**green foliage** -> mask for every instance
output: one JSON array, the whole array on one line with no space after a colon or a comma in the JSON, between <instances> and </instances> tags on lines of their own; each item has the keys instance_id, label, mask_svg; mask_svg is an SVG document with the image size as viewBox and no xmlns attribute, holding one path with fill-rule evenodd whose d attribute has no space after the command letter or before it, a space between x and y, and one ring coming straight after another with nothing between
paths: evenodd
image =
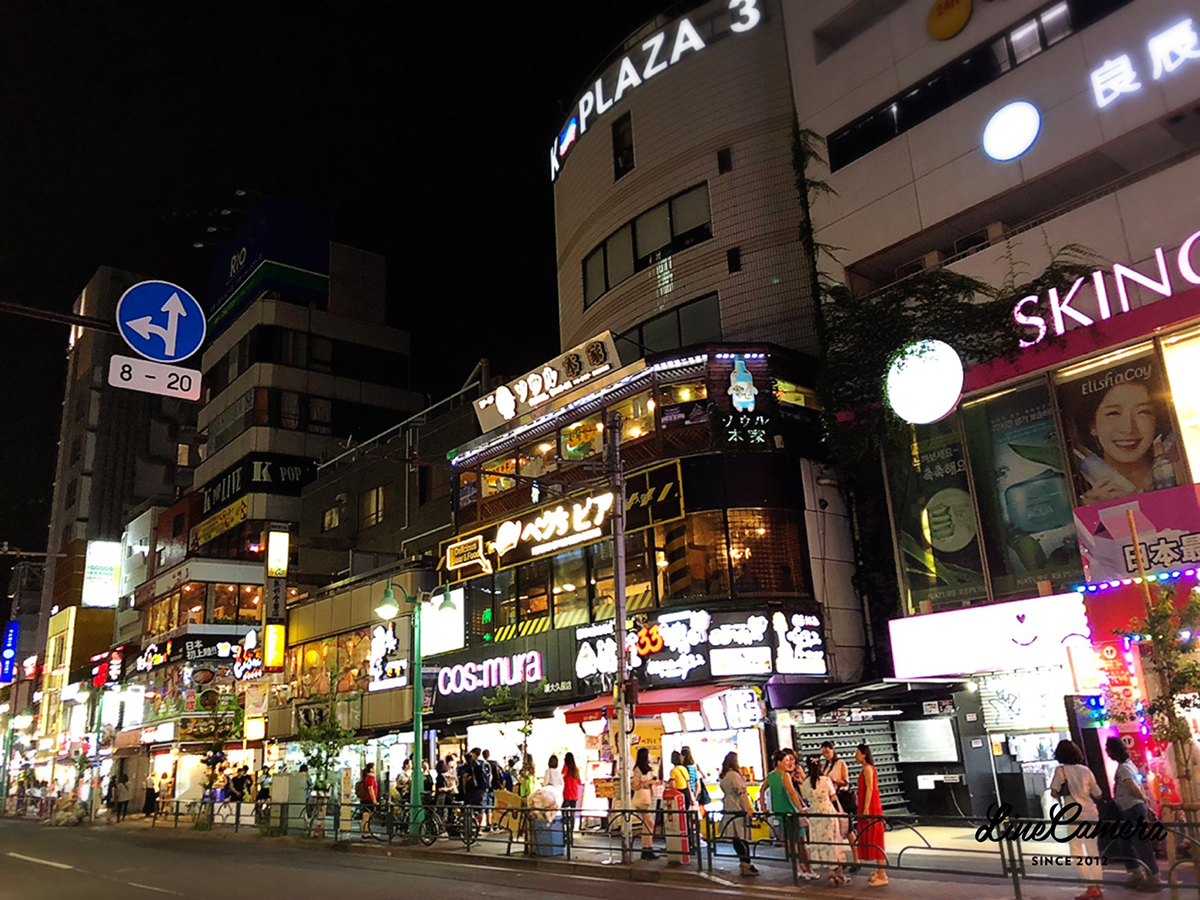
<instances>
[{"instance_id":1,"label":"green foliage","mask_svg":"<svg viewBox=\"0 0 1200 900\"><path fill-rule=\"evenodd\" d=\"M518 731L523 737L521 755L522 763L520 774L523 778L532 776L533 772L528 755L528 741L533 729L533 716L530 707L529 683L525 683L521 692L515 695L508 686L499 686L491 697L483 696L482 701L484 706L481 721L491 723L521 722Z\"/></svg>"},{"instance_id":2,"label":"green foliage","mask_svg":"<svg viewBox=\"0 0 1200 900\"><path fill-rule=\"evenodd\" d=\"M314 724L298 723L297 736L301 751L312 774L314 791L327 795L331 788L331 776L342 750L356 740L356 731L342 726L337 717L337 670L331 670L329 693L325 695L321 718Z\"/></svg>"},{"instance_id":3,"label":"green foliage","mask_svg":"<svg viewBox=\"0 0 1200 900\"><path fill-rule=\"evenodd\" d=\"M1183 714L1200 708L1200 664L1195 655L1200 634L1200 590L1194 587L1183 604L1177 603L1177 588L1150 586L1144 615L1131 621L1130 630L1120 635L1133 639L1139 636L1143 667L1148 680L1156 680L1155 696L1143 708L1155 741L1179 747L1190 765L1192 734L1188 721ZM1110 717L1117 721L1132 721L1136 711L1118 697L1109 697L1108 702Z\"/></svg>"},{"instance_id":4,"label":"green foliage","mask_svg":"<svg viewBox=\"0 0 1200 900\"><path fill-rule=\"evenodd\" d=\"M855 468L863 464L877 468L878 450L902 448L911 444L911 429L890 412L884 399L884 376L895 354L916 340L941 340L953 347L967 364L1015 357L1023 331L1012 318L1012 307L1023 297L1044 294L1049 287L1067 288L1079 278L1090 276L1097 262L1086 248L1072 244L1049 252L1052 262L1042 273L1032 277L1017 264L1008 245L1009 272L1003 284L996 287L941 267L920 273L863 296L819 273L818 261L824 256L836 261L838 248L816 242L810 211L819 198L835 193L830 184L810 177L813 164L823 164L819 136L793 122L793 164L803 215L800 238L812 264L811 274L818 332L824 356L817 387L825 413L826 442L831 455L851 482Z\"/></svg>"}]
</instances>

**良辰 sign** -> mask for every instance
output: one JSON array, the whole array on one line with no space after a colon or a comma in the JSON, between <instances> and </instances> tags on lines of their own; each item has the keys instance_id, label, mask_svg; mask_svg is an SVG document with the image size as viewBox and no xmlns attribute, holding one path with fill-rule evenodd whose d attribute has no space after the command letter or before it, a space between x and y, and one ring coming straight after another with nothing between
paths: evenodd
<instances>
[{"instance_id":1,"label":"\u826f\u8fb0 sign","mask_svg":"<svg viewBox=\"0 0 1200 900\"><path fill-rule=\"evenodd\" d=\"M734 35L749 31L758 25L762 17L757 0L728 0L728 22L722 27L716 25L716 15L698 29L688 17L680 18L668 29L655 33L601 76L580 97L576 109L552 143L550 150L550 177L553 182L557 177L563 160L573 145L587 130L592 120L602 115L619 102L627 92L679 62L687 54L701 51L718 36L727 32ZM707 42L701 34L703 30L708 36Z\"/></svg>"},{"instance_id":2,"label":"\u826f\u8fb0 sign","mask_svg":"<svg viewBox=\"0 0 1200 900\"><path fill-rule=\"evenodd\" d=\"M611 333L607 331L574 348L516 380L501 386L474 402L474 407L482 430L485 434L545 405L555 398L579 387L619 366L619 359Z\"/></svg>"},{"instance_id":3,"label":"\u826f\u8fb0 sign","mask_svg":"<svg viewBox=\"0 0 1200 900\"><path fill-rule=\"evenodd\" d=\"M452 581L502 570L530 560L611 537L614 493L597 489L534 508L520 517L497 522L469 534L460 536L441 545L442 564ZM682 518L684 510L679 462L673 461L632 474L626 480L626 532L630 533Z\"/></svg>"},{"instance_id":4,"label":"\u826f\u8fb0 sign","mask_svg":"<svg viewBox=\"0 0 1200 900\"><path fill-rule=\"evenodd\" d=\"M1161 246L1154 249L1155 272L1148 275L1119 263L1112 266L1110 275L1100 268L1093 272L1090 278L1080 277L1072 284L1049 288L1044 298L1040 295L1031 295L1021 298L1013 308L1013 320L1027 332L1018 341L1020 348L1032 347L1042 342L1051 331L1057 336L1064 335L1071 321L1082 328L1131 310L1129 284L1135 284L1160 297L1169 298L1175 293L1168 258ZM1177 275L1186 285L1200 286L1200 274L1193 264L1191 255L1196 242L1200 240L1200 231L1196 231L1185 239L1177 252L1170 255Z\"/></svg>"},{"instance_id":5,"label":"\u826f\u8fb0 sign","mask_svg":"<svg viewBox=\"0 0 1200 900\"><path fill-rule=\"evenodd\" d=\"M1154 81L1159 81L1185 64L1200 59L1200 37L1191 18L1186 18L1147 38L1146 43L1145 62L1149 63L1149 77ZM1089 74L1092 90L1097 107L1104 109L1125 95L1139 93L1143 87L1142 78L1147 69L1134 62L1128 53L1120 53L1106 60Z\"/></svg>"}]
</instances>

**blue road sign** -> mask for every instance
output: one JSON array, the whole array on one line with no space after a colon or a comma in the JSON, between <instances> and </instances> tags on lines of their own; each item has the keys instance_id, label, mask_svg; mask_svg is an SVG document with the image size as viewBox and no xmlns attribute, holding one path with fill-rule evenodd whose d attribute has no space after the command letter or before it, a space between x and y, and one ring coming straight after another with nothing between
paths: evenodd
<instances>
[{"instance_id":1,"label":"blue road sign","mask_svg":"<svg viewBox=\"0 0 1200 900\"><path fill-rule=\"evenodd\" d=\"M181 287L164 281L146 281L132 286L121 296L116 309L116 322L121 335L132 350L147 359L165 363L179 362L193 355L203 344L206 333L206 321L204 313L196 299Z\"/></svg>"}]
</instances>

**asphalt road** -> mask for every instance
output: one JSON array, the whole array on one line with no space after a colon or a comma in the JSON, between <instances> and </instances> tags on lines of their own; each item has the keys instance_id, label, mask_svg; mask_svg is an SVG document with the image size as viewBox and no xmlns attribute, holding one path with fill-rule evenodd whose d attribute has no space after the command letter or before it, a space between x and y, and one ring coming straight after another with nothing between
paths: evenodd
<instances>
[{"instance_id":1,"label":"asphalt road","mask_svg":"<svg viewBox=\"0 0 1200 900\"><path fill-rule=\"evenodd\" d=\"M619 897L623 900L680 900L700 896L739 896L735 893L608 880L403 859L338 853L332 851L253 842L167 837L148 832L99 828L51 828L28 822L0 819L0 900L247 900L303 900L322 897L337 900L453 900L476 897L503 900L557 900Z\"/></svg>"}]
</instances>

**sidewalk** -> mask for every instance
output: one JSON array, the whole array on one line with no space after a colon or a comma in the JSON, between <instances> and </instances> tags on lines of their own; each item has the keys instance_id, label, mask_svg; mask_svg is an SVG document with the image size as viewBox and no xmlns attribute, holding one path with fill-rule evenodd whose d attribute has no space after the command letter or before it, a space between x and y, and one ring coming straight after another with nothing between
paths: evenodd
<instances>
[{"instance_id":1,"label":"sidewalk","mask_svg":"<svg viewBox=\"0 0 1200 900\"><path fill-rule=\"evenodd\" d=\"M336 850L357 854L469 865L481 865L627 881L672 883L701 889L745 889L747 894L797 898L823 896L845 900L887 897L899 900L1009 900L1015 897L1012 879L983 876L982 871L1000 872L999 850L984 844L985 856L968 865L947 861L946 852L979 851L973 834L960 829L923 829L923 841L904 831L887 834L888 856L894 862L899 858L905 867L934 865L944 871L937 874L890 869L891 883L885 888L869 888L870 869L864 868L847 887L831 887L825 879L793 885L790 865L782 859L756 858L761 875L753 879L739 876L737 859L725 854L714 858L711 875L706 854L702 859L702 871L698 871L694 854L687 865L670 865L664 857L654 861L640 861L635 851L632 865L621 864L619 848L593 833L578 834L571 858L525 856L523 843L513 841L510 854L507 840L490 833L469 849L456 841L441 839L432 847L356 839L333 842L301 837L264 837L251 825L236 833L230 827L198 832L182 824L177 830L165 822L152 829L149 820L138 818L107 827L187 840L270 841L317 852ZM1046 882L1026 878L1021 881L1021 900L1070 900L1083 890L1080 881ZM1146 895L1114 885L1106 885L1109 897L1118 900ZM1027 854L1046 852L1061 855L1066 849L1056 844L1026 846ZM1110 879L1121 878L1121 873L1111 866L1106 873ZM1181 897L1191 897L1196 887L1180 888ZM728 844L720 844L721 854L731 853ZM1165 891L1158 896L1169 899L1172 893ZM919 860L917 851L904 848L921 847Z\"/></svg>"}]
</instances>

